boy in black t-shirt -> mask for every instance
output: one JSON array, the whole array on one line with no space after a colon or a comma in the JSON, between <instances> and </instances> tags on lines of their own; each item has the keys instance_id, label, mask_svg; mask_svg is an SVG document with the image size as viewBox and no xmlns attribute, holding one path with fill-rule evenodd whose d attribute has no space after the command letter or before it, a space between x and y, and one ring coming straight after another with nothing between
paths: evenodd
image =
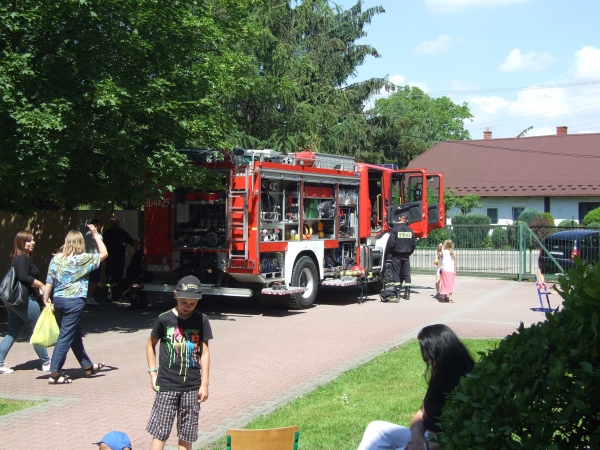
<instances>
[{"instance_id":1,"label":"boy in black t-shirt","mask_svg":"<svg viewBox=\"0 0 600 450\"><path fill-rule=\"evenodd\" d=\"M210 360L208 342L213 337L209 321L203 314L195 311L198 301L202 297L200 281L195 277L187 275L179 281L174 295L177 302L176 307L160 315L156 320L146 347L148 369L151 379L151 386L156 395L149 422L146 429L153 437L151 450L163 449L171 431L176 414L179 441L179 448L191 449L198 436L198 426L200 403L208 399L209 371ZM157 370L155 348L160 339L159 360L159 367Z\"/></svg>"}]
</instances>

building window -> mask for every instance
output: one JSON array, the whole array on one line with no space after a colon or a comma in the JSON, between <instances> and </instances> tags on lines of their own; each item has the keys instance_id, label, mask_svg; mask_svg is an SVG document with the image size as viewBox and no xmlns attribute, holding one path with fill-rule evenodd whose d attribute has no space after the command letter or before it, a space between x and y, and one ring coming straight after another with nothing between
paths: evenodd
<instances>
[{"instance_id":1,"label":"building window","mask_svg":"<svg viewBox=\"0 0 600 450\"><path fill-rule=\"evenodd\" d=\"M491 224L498 224L498 209L496 208L487 208L487 215L490 219L491 220Z\"/></svg>"},{"instance_id":2,"label":"building window","mask_svg":"<svg viewBox=\"0 0 600 450\"><path fill-rule=\"evenodd\" d=\"M594 202L580 202L579 205L579 223L581 224L586 214L592 210L597 208L600 207L600 203Z\"/></svg>"},{"instance_id":3,"label":"building window","mask_svg":"<svg viewBox=\"0 0 600 450\"><path fill-rule=\"evenodd\" d=\"M526 208L520 207L513 207L512 209L513 223L515 223L517 222L520 215L524 210Z\"/></svg>"}]
</instances>

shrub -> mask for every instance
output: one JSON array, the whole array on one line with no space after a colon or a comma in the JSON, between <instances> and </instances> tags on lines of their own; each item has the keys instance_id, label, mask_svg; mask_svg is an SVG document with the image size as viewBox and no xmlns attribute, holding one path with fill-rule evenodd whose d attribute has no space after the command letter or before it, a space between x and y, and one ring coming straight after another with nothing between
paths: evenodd
<instances>
[{"instance_id":1,"label":"shrub","mask_svg":"<svg viewBox=\"0 0 600 450\"><path fill-rule=\"evenodd\" d=\"M422 247L426 248L437 247L437 245L447 239L453 239L453 233L451 228L439 228L431 231L426 239L420 239L417 247Z\"/></svg>"},{"instance_id":2,"label":"shrub","mask_svg":"<svg viewBox=\"0 0 600 450\"><path fill-rule=\"evenodd\" d=\"M542 216L540 212L535 209L531 208L528 208L521 212L519 216L518 221L528 224L534 219L536 219Z\"/></svg>"},{"instance_id":3,"label":"shrub","mask_svg":"<svg viewBox=\"0 0 600 450\"><path fill-rule=\"evenodd\" d=\"M491 239L492 237L492 242L493 248L500 249L506 248L508 245L508 233L505 228L501 227L497 227L493 229Z\"/></svg>"},{"instance_id":4,"label":"shrub","mask_svg":"<svg viewBox=\"0 0 600 450\"><path fill-rule=\"evenodd\" d=\"M507 227L508 245L513 248L515 249L519 249L519 230L521 223L522 222L517 221L511 226Z\"/></svg>"},{"instance_id":5,"label":"shrub","mask_svg":"<svg viewBox=\"0 0 600 450\"><path fill-rule=\"evenodd\" d=\"M555 224L555 220L553 216L548 212L544 212L543 214L542 212L542 217L546 218L554 227Z\"/></svg>"},{"instance_id":6,"label":"shrub","mask_svg":"<svg viewBox=\"0 0 600 450\"><path fill-rule=\"evenodd\" d=\"M600 338L599 332L600 290L600 263L588 270L578 258L576 269L559 278L559 293L564 299L562 311L546 314L546 322L540 322L527 328L521 323L518 331L502 340L497 348L481 359L471 374L464 378L449 397L441 417L443 431L440 435L442 449L504 450L513 449L543 450L550 449L591 449L600 447L600 428L597 423L600 400Z\"/></svg>"},{"instance_id":7,"label":"shrub","mask_svg":"<svg viewBox=\"0 0 600 450\"><path fill-rule=\"evenodd\" d=\"M564 219L566 220L562 220L558 225L559 228L564 228L562 229L568 228L579 227L579 225L576 221L568 219Z\"/></svg>"},{"instance_id":8,"label":"shrub","mask_svg":"<svg viewBox=\"0 0 600 450\"><path fill-rule=\"evenodd\" d=\"M600 229L600 222L593 222L586 225L586 227L591 228L593 228Z\"/></svg>"},{"instance_id":9,"label":"shrub","mask_svg":"<svg viewBox=\"0 0 600 450\"><path fill-rule=\"evenodd\" d=\"M582 225L586 226L590 223L596 222L600 222L600 208L595 208L587 213L584 218L582 222Z\"/></svg>"},{"instance_id":10,"label":"shrub","mask_svg":"<svg viewBox=\"0 0 600 450\"><path fill-rule=\"evenodd\" d=\"M486 244L486 238L489 234L491 219L486 215L475 213L469 214L457 214L452 219L452 225L464 225L457 227L453 227L455 239L455 246L458 248L485 248Z\"/></svg>"},{"instance_id":11,"label":"shrub","mask_svg":"<svg viewBox=\"0 0 600 450\"><path fill-rule=\"evenodd\" d=\"M541 241L551 234L555 233L557 229L554 225L554 222L551 222L543 216L538 218L534 219L528 224L531 230L536 237ZM534 241L531 246L535 248L539 248L539 245Z\"/></svg>"}]
</instances>

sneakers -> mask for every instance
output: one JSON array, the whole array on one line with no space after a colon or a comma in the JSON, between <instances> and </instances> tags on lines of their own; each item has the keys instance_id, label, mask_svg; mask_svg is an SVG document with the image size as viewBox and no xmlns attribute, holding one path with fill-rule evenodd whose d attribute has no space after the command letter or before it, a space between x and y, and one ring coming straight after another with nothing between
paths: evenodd
<instances>
[{"instance_id":1,"label":"sneakers","mask_svg":"<svg viewBox=\"0 0 600 450\"><path fill-rule=\"evenodd\" d=\"M87 298L86 303L86 305L99 306L101 305L92 297L91 298Z\"/></svg>"},{"instance_id":2,"label":"sneakers","mask_svg":"<svg viewBox=\"0 0 600 450\"><path fill-rule=\"evenodd\" d=\"M42 365L42 371L45 372L50 372L50 362L49 362L46 364Z\"/></svg>"},{"instance_id":3,"label":"sneakers","mask_svg":"<svg viewBox=\"0 0 600 450\"><path fill-rule=\"evenodd\" d=\"M0 366L0 374L10 374L14 372L14 370L9 368L5 366Z\"/></svg>"}]
</instances>

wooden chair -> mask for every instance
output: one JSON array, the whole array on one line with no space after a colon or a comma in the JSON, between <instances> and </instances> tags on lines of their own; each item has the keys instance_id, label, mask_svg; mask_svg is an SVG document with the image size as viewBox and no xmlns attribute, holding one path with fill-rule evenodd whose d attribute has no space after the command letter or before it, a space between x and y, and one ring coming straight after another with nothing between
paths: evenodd
<instances>
[{"instance_id":1,"label":"wooden chair","mask_svg":"<svg viewBox=\"0 0 600 450\"><path fill-rule=\"evenodd\" d=\"M227 450L297 450L299 437L298 426L290 426L290 427L267 429L231 429L227 430Z\"/></svg>"},{"instance_id":2,"label":"wooden chair","mask_svg":"<svg viewBox=\"0 0 600 450\"><path fill-rule=\"evenodd\" d=\"M549 295L554 294L548 288L544 280L544 276L540 273L536 273L536 285L539 299L540 303L540 307L530 308L531 310L539 312L554 312L558 310L558 307L554 308L550 307ZM548 307L545 307L543 303L543 296L545 296Z\"/></svg>"}]
</instances>

